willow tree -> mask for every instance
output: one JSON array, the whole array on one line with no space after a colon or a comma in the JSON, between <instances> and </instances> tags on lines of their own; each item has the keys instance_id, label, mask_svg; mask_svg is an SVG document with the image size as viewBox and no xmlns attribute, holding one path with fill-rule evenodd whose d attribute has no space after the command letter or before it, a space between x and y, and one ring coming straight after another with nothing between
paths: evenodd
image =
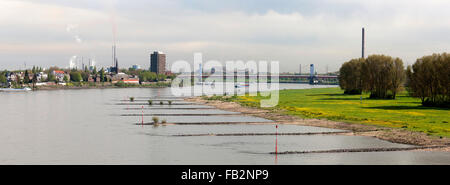
<instances>
[{"instance_id":1,"label":"willow tree","mask_svg":"<svg viewBox=\"0 0 450 185\"><path fill-rule=\"evenodd\" d=\"M361 66L364 61L363 57L358 59L352 59L349 61L344 63L341 67L339 71L339 80L340 88L344 90L344 94L361 94L362 90L361 81Z\"/></svg>"},{"instance_id":2,"label":"willow tree","mask_svg":"<svg viewBox=\"0 0 450 185\"><path fill-rule=\"evenodd\" d=\"M389 67L389 71L391 83L390 86L390 90L392 94L393 99L395 99L397 92L399 92L403 86L406 77L405 72L405 71L402 60L398 58L395 58Z\"/></svg>"},{"instance_id":3,"label":"willow tree","mask_svg":"<svg viewBox=\"0 0 450 185\"><path fill-rule=\"evenodd\" d=\"M362 87L363 91L371 93L370 97L373 98L391 99L389 98L395 99L397 93L400 89L403 84L405 78L405 74L402 60L398 58L393 58L389 56L383 55L371 55L361 64L361 71Z\"/></svg>"},{"instance_id":4,"label":"willow tree","mask_svg":"<svg viewBox=\"0 0 450 185\"><path fill-rule=\"evenodd\" d=\"M423 57L416 60L416 61L412 66L408 66L407 73L408 79L409 81L408 88L410 95L416 97L421 98L422 105L427 106L433 106L450 107L450 54L443 53L441 54L435 54Z\"/></svg>"}]
</instances>

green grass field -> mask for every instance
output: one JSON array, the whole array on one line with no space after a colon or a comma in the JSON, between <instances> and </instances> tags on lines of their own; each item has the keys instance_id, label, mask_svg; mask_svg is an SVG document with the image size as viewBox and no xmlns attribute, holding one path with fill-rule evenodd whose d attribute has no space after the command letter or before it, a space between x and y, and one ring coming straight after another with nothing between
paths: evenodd
<instances>
[{"instance_id":1,"label":"green grass field","mask_svg":"<svg viewBox=\"0 0 450 185\"><path fill-rule=\"evenodd\" d=\"M396 100L380 100L368 99L369 95L364 93L362 103L360 100L360 95L344 95L342 90L338 88L318 88L316 89L286 90L280 91L280 100L278 106L273 108L286 110L286 114L298 116L305 118L317 118L361 124L382 126L387 127L407 129L407 130L424 132L430 135L439 136L450 137L450 109L438 108L422 107L419 99L408 96L407 91L398 95ZM235 101L248 106L259 107L259 100L266 97L254 96L240 96L221 100Z\"/></svg>"}]
</instances>

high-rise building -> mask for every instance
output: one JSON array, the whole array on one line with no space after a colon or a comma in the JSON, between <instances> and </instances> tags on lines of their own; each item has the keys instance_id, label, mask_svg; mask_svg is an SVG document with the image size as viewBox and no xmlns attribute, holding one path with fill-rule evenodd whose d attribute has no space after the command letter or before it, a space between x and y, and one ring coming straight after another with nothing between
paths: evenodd
<instances>
[{"instance_id":1,"label":"high-rise building","mask_svg":"<svg viewBox=\"0 0 450 185\"><path fill-rule=\"evenodd\" d=\"M132 64L132 69L136 70L141 69L141 66L137 64L133 65Z\"/></svg>"},{"instance_id":2,"label":"high-rise building","mask_svg":"<svg viewBox=\"0 0 450 185\"><path fill-rule=\"evenodd\" d=\"M166 55L163 53L159 51L154 51L150 56L150 71L159 74L163 74L165 73Z\"/></svg>"}]
</instances>

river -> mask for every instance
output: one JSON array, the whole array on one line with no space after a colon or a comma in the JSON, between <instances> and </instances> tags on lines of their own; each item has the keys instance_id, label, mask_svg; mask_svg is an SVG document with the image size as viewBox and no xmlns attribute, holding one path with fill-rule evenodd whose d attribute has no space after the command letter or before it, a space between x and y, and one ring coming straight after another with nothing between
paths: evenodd
<instances>
[{"instance_id":1,"label":"river","mask_svg":"<svg viewBox=\"0 0 450 185\"><path fill-rule=\"evenodd\" d=\"M0 164L450 164L450 155L445 152L431 152L409 151L387 152L337 153L281 155L272 155L275 145L275 135L248 136L208 136L204 134L257 133L270 133L276 130L270 120L254 117L242 116L238 113L218 110L204 105L193 105L171 96L170 88L126 88L124 89L94 89L41 91L12 93L0 92ZM306 136L278 136L278 151L305 151L375 147L412 147L408 145L397 144L368 137L356 136L320 135ZM280 125L279 132L332 132L341 130L291 125ZM172 123L186 123L182 125L153 126L137 124L142 122L142 112L144 112L144 122L151 122L152 114L158 114L160 119ZM280 89L296 89L318 87L305 84L280 84ZM159 105L158 99L173 99L173 105ZM216 124L212 122L254 122L259 124ZM153 106L144 105L149 98L155 99ZM132 103L128 102L128 97L136 97L136 101ZM181 136L179 135L194 134L199 136ZM192 116L188 114L206 114ZM191 123L205 123L200 125Z\"/></svg>"}]
</instances>

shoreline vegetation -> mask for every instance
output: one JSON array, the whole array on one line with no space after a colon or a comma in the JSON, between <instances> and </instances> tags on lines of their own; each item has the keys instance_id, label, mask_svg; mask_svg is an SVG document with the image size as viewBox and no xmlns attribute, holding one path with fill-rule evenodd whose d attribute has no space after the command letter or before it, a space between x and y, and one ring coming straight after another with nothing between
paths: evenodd
<instances>
[{"instance_id":1,"label":"shoreline vegetation","mask_svg":"<svg viewBox=\"0 0 450 185\"><path fill-rule=\"evenodd\" d=\"M75 82L71 83L67 83L64 85L55 85L37 86L33 89L36 90L54 90L85 89L100 89L121 88L158 88L169 87L171 86L171 82L154 82L143 84L133 84L117 83L113 84L109 82L100 82L96 83L90 82Z\"/></svg>"},{"instance_id":2,"label":"shoreline vegetation","mask_svg":"<svg viewBox=\"0 0 450 185\"><path fill-rule=\"evenodd\" d=\"M379 99L371 99L369 93L362 93L362 102L359 95L353 95L343 94L344 90L337 88L316 88L314 89L302 89L280 90L279 104L275 107L271 108L261 108L259 105L260 100L269 97L253 96L246 95L238 96L206 96L189 98L185 100L210 105L223 110L236 111L248 115L266 118L281 124L294 124L348 130L352 132L348 133L340 133L344 135L351 135L370 136L396 143L408 144L434 148L425 150L450 151L450 116L448 108L428 107L421 106L421 100L410 96L406 91L399 92L396 99L381 100Z\"/></svg>"},{"instance_id":3,"label":"shoreline vegetation","mask_svg":"<svg viewBox=\"0 0 450 185\"><path fill-rule=\"evenodd\" d=\"M80 89L103 88L125 88L129 87L133 88L160 87L170 87L172 81L177 75L170 72L158 73L152 72L148 70L130 68L128 69L121 69L114 72L110 69L106 70L102 68L98 71L95 66L87 67L86 65L83 70L74 68L70 69L64 69L56 67L51 67L48 69L33 66L31 70L30 69L9 71L8 70L0 71L0 87L5 88L21 89L27 87L34 90L68 89Z\"/></svg>"}]
</instances>

